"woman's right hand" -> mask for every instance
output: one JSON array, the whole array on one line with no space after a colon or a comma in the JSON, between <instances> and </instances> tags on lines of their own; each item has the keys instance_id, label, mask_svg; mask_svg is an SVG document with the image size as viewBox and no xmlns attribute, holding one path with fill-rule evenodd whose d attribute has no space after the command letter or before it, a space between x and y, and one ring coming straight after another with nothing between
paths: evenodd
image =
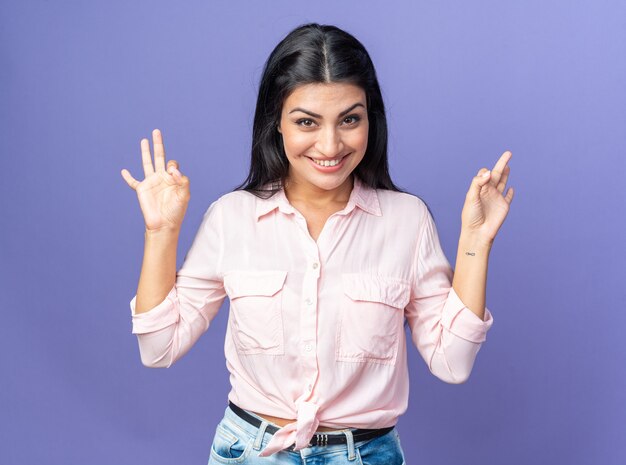
<instances>
[{"instance_id":1,"label":"woman's right hand","mask_svg":"<svg viewBox=\"0 0 626 465\"><path fill-rule=\"evenodd\" d=\"M150 152L149 141L145 137L140 143L145 179L140 182L133 178L127 169L121 169L121 175L130 187L136 191L145 222L146 231L172 230L176 231L180 230L190 197L189 178L183 175L178 169L178 163L174 160L170 160L165 166L165 152L161 133L157 128L152 131L154 154L154 166L153 166Z\"/></svg>"}]
</instances>

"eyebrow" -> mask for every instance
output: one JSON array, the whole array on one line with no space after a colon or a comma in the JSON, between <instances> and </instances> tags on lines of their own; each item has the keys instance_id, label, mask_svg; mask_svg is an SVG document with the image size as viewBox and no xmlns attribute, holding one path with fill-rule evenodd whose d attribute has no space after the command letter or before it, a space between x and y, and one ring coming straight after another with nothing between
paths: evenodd
<instances>
[{"instance_id":1,"label":"eyebrow","mask_svg":"<svg viewBox=\"0 0 626 465\"><path fill-rule=\"evenodd\" d=\"M300 111L309 115L315 117L322 119L324 118L320 115L304 109L299 107L297 107L290 111L289 114L294 113L292 112ZM355 108L359 106L360 106L364 108L366 107L361 103L355 103L355 104L338 114L340 115L337 116L341 117L348 113Z\"/></svg>"}]
</instances>

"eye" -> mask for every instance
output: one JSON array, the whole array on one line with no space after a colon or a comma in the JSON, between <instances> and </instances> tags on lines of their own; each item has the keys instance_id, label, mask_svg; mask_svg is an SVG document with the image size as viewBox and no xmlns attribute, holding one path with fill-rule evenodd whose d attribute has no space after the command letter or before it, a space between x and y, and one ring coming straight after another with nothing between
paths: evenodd
<instances>
[{"instance_id":1,"label":"eye","mask_svg":"<svg viewBox=\"0 0 626 465\"><path fill-rule=\"evenodd\" d=\"M313 123L312 119L304 118L296 121L296 124L300 126L307 127L307 128L312 127L311 125L307 124L303 124L301 123L308 122Z\"/></svg>"},{"instance_id":2,"label":"eye","mask_svg":"<svg viewBox=\"0 0 626 465\"><path fill-rule=\"evenodd\" d=\"M353 119L352 120L354 121L351 123L347 123L350 124L355 124L359 122L361 118L360 117L359 115L350 115L344 119L344 121Z\"/></svg>"}]
</instances>

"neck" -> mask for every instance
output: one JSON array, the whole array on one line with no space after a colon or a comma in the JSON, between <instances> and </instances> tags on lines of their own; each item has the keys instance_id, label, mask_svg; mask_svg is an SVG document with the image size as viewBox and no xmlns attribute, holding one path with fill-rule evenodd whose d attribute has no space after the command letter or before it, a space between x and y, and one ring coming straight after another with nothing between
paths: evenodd
<instances>
[{"instance_id":1,"label":"neck","mask_svg":"<svg viewBox=\"0 0 626 465\"><path fill-rule=\"evenodd\" d=\"M295 203L301 203L316 209L322 209L335 206L339 204L345 205L349 200L353 187L353 175L350 175L340 186L332 190L324 190L308 183L306 184L301 183L291 178L287 178L284 187L285 194L290 202Z\"/></svg>"}]
</instances>

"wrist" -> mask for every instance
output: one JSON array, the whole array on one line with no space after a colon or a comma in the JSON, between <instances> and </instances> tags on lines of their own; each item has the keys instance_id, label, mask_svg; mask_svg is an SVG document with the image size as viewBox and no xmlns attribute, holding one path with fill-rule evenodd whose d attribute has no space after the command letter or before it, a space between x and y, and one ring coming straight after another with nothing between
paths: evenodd
<instances>
[{"instance_id":1,"label":"wrist","mask_svg":"<svg viewBox=\"0 0 626 465\"><path fill-rule=\"evenodd\" d=\"M474 250L487 253L491 250L493 243L493 239L489 238L486 238L480 234L473 231L466 230L462 228L459 239L459 246L466 250L470 251Z\"/></svg>"},{"instance_id":2,"label":"wrist","mask_svg":"<svg viewBox=\"0 0 626 465\"><path fill-rule=\"evenodd\" d=\"M146 240L166 240L177 239L180 233L180 228L174 227L164 227L157 229L145 229L144 236Z\"/></svg>"}]
</instances>

